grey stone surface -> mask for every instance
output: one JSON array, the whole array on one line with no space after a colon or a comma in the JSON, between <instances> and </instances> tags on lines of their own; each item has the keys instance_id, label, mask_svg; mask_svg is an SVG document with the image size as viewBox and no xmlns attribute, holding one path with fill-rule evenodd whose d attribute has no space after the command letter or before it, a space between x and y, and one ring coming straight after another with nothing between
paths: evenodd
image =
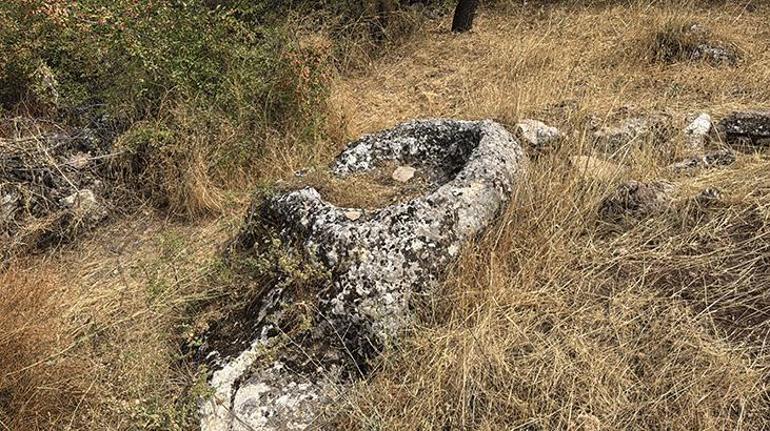
<instances>
[{"instance_id":1,"label":"grey stone surface","mask_svg":"<svg viewBox=\"0 0 770 431\"><path fill-rule=\"evenodd\" d=\"M737 52L733 48L723 45L708 43L700 43L695 46L691 53L691 59L696 60L704 60L710 63L715 64L736 65L739 59Z\"/></svg>"},{"instance_id":2,"label":"grey stone surface","mask_svg":"<svg viewBox=\"0 0 770 431\"><path fill-rule=\"evenodd\" d=\"M669 166L669 169L677 173L692 171L705 168L705 169L723 167L733 164L736 160L736 155L732 150L726 149L724 150L718 150L699 155L692 156L682 161L673 164Z\"/></svg>"},{"instance_id":3,"label":"grey stone surface","mask_svg":"<svg viewBox=\"0 0 770 431\"><path fill-rule=\"evenodd\" d=\"M602 127L593 133L593 140L598 150L609 154L624 153L635 147L640 147L648 140L659 141L668 139L671 134L671 127L672 119L670 115L662 113L656 113L646 116L635 117L624 119L617 124Z\"/></svg>"},{"instance_id":4,"label":"grey stone surface","mask_svg":"<svg viewBox=\"0 0 770 431\"><path fill-rule=\"evenodd\" d=\"M735 46L717 39L707 27L698 23L691 23L683 26L659 33L655 45L656 57L666 62L689 61L703 61L716 66L722 65L735 66L741 58Z\"/></svg>"},{"instance_id":5,"label":"grey stone surface","mask_svg":"<svg viewBox=\"0 0 770 431\"><path fill-rule=\"evenodd\" d=\"M628 219L641 219L664 212L670 207L673 201L672 195L676 188L673 184L663 181L641 182L632 180L618 186L615 191L603 199L599 208L599 215L602 220L610 222L621 222Z\"/></svg>"},{"instance_id":6,"label":"grey stone surface","mask_svg":"<svg viewBox=\"0 0 770 431\"><path fill-rule=\"evenodd\" d=\"M517 123L514 130L514 135L521 143L526 145L531 149L535 151L544 151L558 142L564 136L556 127L550 126L540 121L531 119L524 119Z\"/></svg>"},{"instance_id":7,"label":"grey stone surface","mask_svg":"<svg viewBox=\"0 0 770 431\"><path fill-rule=\"evenodd\" d=\"M688 151L692 153L698 153L704 150L709 135L712 129L712 121L711 116L707 113L701 113L692 121L687 126L684 131L685 144Z\"/></svg>"},{"instance_id":8,"label":"grey stone surface","mask_svg":"<svg viewBox=\"0 0 770 431\"><path fill-rule=\"evenodd\" d=\"M374 211L361 211L362 216L353 220L345 214L358 209L337 207L327 202L311 187L275 196L254 208L237 243L246 251L262 240L257 233L262 222L275 226L286 243L299 244L305 254L331 272L331 282L313 294L313 321L291 339L292 349L284 349L274 357L265 353L275 338L269 324L260 325L249 348L237 355L219 358L210 382L216 395L201 402L201 424L203 431L248 430L290 430L316 426L317 417L348 381L365 376L370 362L413 320L413 301L433 292L447 267L455 260L465 242L481 233L506 207L525 161L521 147L503 127L491 121L459 121L438 119L409 122L353 141L332 164L331 171L340 176L369 170L388 160L433 172L433 188L421 197ZM292 300L277 288L266 295L256 314L258 322L266 321L264 317Z\"/></svg>"},{"instance_id":9,"label":"grey stone surface","mask_svg":"<svg viewBox=\"0 0 770 431\"><path fill-rule=\"evenodd\" d=\"M734 112L723 118L718 124L718 131L723 140L729 145L743 149L750 149L765 148L770 146L770 111L751 111L747 112Z\"/></svg>"},{"instance_id":10,"label":"grey stone surface","mask_svg":"<svg viewBox=\"0 0 770 431\"><path fill-rule=\"evenodd\" d=\"M40 124L38 119L21 117L12 119L19 124L7 129L14 130L14 134L0 138L0 263L31 250L43 250L74 239L97 224L106 215L107 201L106 196L112 191L103 183L115 177L108 164L111 146L117 132L117 127L106 115L90 119L87 126L79 128L48 124ZM75 199L79 192L84 192L83 199ZM90 205L91 199L98 202L97 206ZM0 119L0 127L7 126L4 121ZM84 112L82 120L90 118ZM83 201L84 205L75 205L77 201Z\"/></svg>"}]
</instances>

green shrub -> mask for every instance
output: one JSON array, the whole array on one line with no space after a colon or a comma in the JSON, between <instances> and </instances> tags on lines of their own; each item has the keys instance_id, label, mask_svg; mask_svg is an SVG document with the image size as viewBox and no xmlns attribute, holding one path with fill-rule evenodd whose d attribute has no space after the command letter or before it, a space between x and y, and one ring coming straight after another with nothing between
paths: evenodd
<instances>
[{"instance_id":1,"label":"green shrub","mask_svg":"<svg viewBox=\"0 0 770 431\"><path fill-rule=\"evenodd\" d=\"M184 1L82 0L78 2L33 0L9 0L0 7L0 45L3 53L1 102L7 107L35 94L32 90L34 72L42 63L53 72L65 105L75 106L95 101L106 103L116 114L132 117L144 117L155 112L164 102L182 95L232 101L232 94L226 94L235 85L249 85L251 101L281 111L287 106L287 94L275 94L276 84L280 84L286 69L284 53L292 50L292 41L278 29L250 26L238 19L233 11L209 8L200 1Z\"/></svg>"}]
</instances>

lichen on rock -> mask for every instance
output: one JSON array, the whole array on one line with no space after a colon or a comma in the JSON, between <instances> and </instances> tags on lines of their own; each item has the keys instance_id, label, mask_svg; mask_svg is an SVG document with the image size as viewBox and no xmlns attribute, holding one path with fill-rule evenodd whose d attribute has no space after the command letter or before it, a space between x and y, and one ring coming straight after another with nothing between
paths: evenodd
<instances>
[{"instance_id":1,"label":"lichen on rock","mask_svg":"<svg viewBox=\"0 0 770 431\"><path fill-rule=\"evenodd\" d=\"M211 382L215 395L201 404L203 431L305 429L333 401L345 383L366 375L371 361L413 320L413 299L431 293L465 242L481 233L507 205L517 178L524 168L524 156L520 145L502 126L491 121L462 121L435 119L408 122L378 133L365 136L351 143L331 165L332 173L343 176L375 168L380 163L391 161L434 172L433 189L420 197L374 211L338 207L324 200L316 189L306 188L271 197L254 206L236 243L238 249L247 253L260 241L260 227L266 223L275 228L285 243L297 245L311 260L328 269L332 280L312 293L310 308L314 310L310 325L288 337L272 323L258 324L252 345L241 354L217 359ZM280 291L255 314L263 317L293 300ZM266 356L267 347L278 338L291 338L279 351ZM361 212L358 217L349 217L352 210Z\"/></svg>"},{"instance_id":2,"label":"lichen on rock","mask_svg":"<svg viewBox=\"0 0 770 431\"><path fill-rule=\"evenodd\" d=\"M728 115L721 120L718 125L718 131L722 139L729 145L735 148L746 150L751 150L764 149L770 146L770 111L750 111L746 112L734 112Z\"/></svg>"},{"instance_id":3,"label":"lichen on rock","mask_svg":"<svg viewBox=\"0 0 770 431\"><path fill-rule=\"evenodd\" d=\"M663 181L642 182L632 180L619 185L614 191L603 199L599 207L599 216L603 221L615 223L622 222L626 220L637 220L662 213L669 209L674 201L673 194L676 188L674 184Z\"/></svg>"},{"instance_id":4,"label":"lichen on rock","mask_svg":"<svg viewBox=\"0 0 770 431\"><path fill-rule=\"evenodd\" d=\"M618 123L602 127L593 133L592 138L596 149L611 156L624 155L632 149L642 147L645 142L651 141L655 143L668 141L673 134L671 115L659 112L647 115L627 118Z\"/></svg>"}]
</instances>

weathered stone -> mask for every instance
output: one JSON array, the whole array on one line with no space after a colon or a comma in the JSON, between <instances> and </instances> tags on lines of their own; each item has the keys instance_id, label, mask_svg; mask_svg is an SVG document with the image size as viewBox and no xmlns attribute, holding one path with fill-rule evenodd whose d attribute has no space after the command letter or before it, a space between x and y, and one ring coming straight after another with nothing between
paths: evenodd
<instances>
[{"instance_id":1,"label":"weathered stone","mask_svg":"<svg viewBox=\"0 0 770 431\"><path fill-rule=\"evenodd\" d=\"M255 314L257 321L253 344L235 357L223 357L215 361L211 384L216 395L201 404L202 431L305 429L336 397L347 381L366 375L369 362L413 319L412 299L431 293L465 242L481 233L508 204L518 175L523 171L524 155L519 145L503 127L491 121L424 120L405 123L389 130L362 137L348 146L332 165L332 172L341 176L372 169L388 160L433 171L429 178L437 178L431 191L420 197L367 214L366 220L351 221L344 213L355 209L339 208L323 200L315 189L306 188L267 199L264 203L256 205L236 243L245 252L264 241L257 233L263 225L276 226L286 244L300 244L305 254L332 273L332 282L314 293L309 305L314 312L312 321L290 339L291 349L283 349L276 355L265 355L265 350L281 331L271 324L268 316L296 301L278 287L268 292Z\"/></svg>"},{"instance_id":2,"label":"weathered stone","mask_svg":"<svg viewBox=\"0 0 770 431\"><path fill-rule=\"evenodd\" d=\"M714 206L714 204L719 203L723 198L721 191L715 188L710 187L702 190L694 197L694 201L700 206L705 207Z\"/></svg>"},{"instance_id":3,"label":"weathered stone","mask_svg":"<svg viewBox=\"0 0 770 431\"><path fill-rule=\"evenodd\" d=\"M671 63L681 61L704 61L713 65L728 65L733 66L737 64L740 57L734 45L717 40L708 28L698 23L693 23L678 27L669 28L659 33L656 37L654 54L657 59Z\"/></svg>"},{"instance_id":4,"label":"weathered stone","mask_svg":"<svg viewBox=\"0 0 770 431\"><path fill-rule=\"evenodd\" d=\"M407 182L413 178L416 172L415 168L408 166L400 166L395 169L392 175L392 178L397 181L403 183Z\"/></svg>"},{"instance_id":5,"label":"weathered stone","mask_svg":"<svg viewBox=\"0 0 770 431\"><path fill-rule=\"evenodd\" d=\"M705 169L723 167L733 164L736 160L736 155L732 150L726 149L724 150L717 150L701 155L693 156L669 166L669 169L677 173L685 172L705 168Z\"/></svg>"},{"instance_id":6,"label":"weathered stone","mask_svg":"<svg viewBox=\"0 0 770 431\"><path fill-rule=\"evenodd\" d=\"M661 213L667 210L673 201L672 195L675 188L673 184L662 181L642 182L632 180L622 184L612 193L603 199L599 208L599 215L601 219L611 222L622 221L629 218L634 219L640 219Z\"/></svg>"},{"instance_id":7,"label":"weathered stone","mask_svg":"<svg viewBox=\"0 0 770 431\"><path fill-rule=\"evenodd\" d=\"M93 207L97 206L96 199L92 191L87 189L85 189L74 193L62 199L63 206L70 208L78 208L89 209Z\"/></svg>"},{"instance_id":8,"label":"weathered stone","mask_svg":"<svg viewBox=\"0 0 770 431\"><path fill-rule=\"evenodd\" d=\"M626 119L614 126L605 126L593 133L593 138L598 150L612 154L623 151L627 151L634 147L640 147L647 140L663 140L668 138L670 134L671 118L668 114L654 114L644 117L635 117Z\"/></svg>"},{"instance_id":9,"label":"weathered stone","mask_svg":"<svg viewBox=\"0 0 770 431\"><path fill-rule=\"evenodd\" d=\"M693 60L702 60L714 64L736 65L739 59L737 52L732 48L725 45L715 44L711 42L705 42L696 45L689 56Z\"/></svg>"},{"instance_id":10,"label":"weathered stone","mask_svg":"<svg viewBox=\"0 0 770 431\"><path fill-rule=\"evenodd\" d=\"M685 128L684 133L686 149L692 153L698 153L703 151L710 132L712 129L712 123L711 116L706 113L701 113Z\"/></svg>"},{"instance_id":11,"label":"weathered stone","mask_svg":"<svg viewBox=\"0 0 770 431\"><path fill-rule=\"evenodd\" d=\"M4 225L12 218L17 206L17 202L19 201L19 196L15 193L9 191L0 195L0 226Z\"/></svg>"},{"instance_id":12,"label":"weathered stone","mask_svg":"<svg viewBox=\"0 0 770 431\"><path fill-rule=\"evenodd\" d=\"M770 111L752 111L748 112L735 112L722 119L718 125L718 131L723 140L730 145L742 149L750 149L765 148L770 146Z\"/></svg>"},{"instance_id":13,"label":"weathered stone","mask_svg":"<svg viewBox=\"0 0 770 431\"><path fill-rule=\"evenodd\" d=\"M583 178L604 182L608 182L624 174L628 171L628 167L616 163L590 156L574 156L569 159L571 164Z\"/></svg>"},{"instance_id":14,"label":"weathered stone","mask_svg":"<svg viewBox=\"0 0 770 431\"><path fill-rule=\"evenodd\" d=\"M69 210L67 216L62 222L66 220L67 230L77 229L79 226L89 227L98 223L107 217L107 210L97 199L93 191L87 189L83 189L72 194L62 199L62 207Z\"/></svg>"},{"instance_id":15,"label":"weathered stone","mask_svg":"<svg viewBox=\"0 0 770 431\"><path fill-rule=\"evenodd\" d=\"M116 127L106 117L92 118L90 127L75 129L56 127L57 132L7 137L0 140L0 199L7 195L13 196L3 204L0 210L0 237L12 238L12 241L0 241L0 257L4 260L27 250L48 248L76 238L78 234L92 227L94 221L101 220L106 212L104 202L105 188L100 178L114 178L114 173L104 161L110 153ZM52 129L48 124L43 128L33 119L20 118L16 120L26 124L17 128L30 131ZM89 204L91 196L100 202L96 208ZM78 200L77 191L88 191ZM83 201L83 206L75 205L76 200ZM85 211L86 206L97 211Z\"/></svg>"},{"instance_id":16,"label":"weathered stone","mask_svg":"<svg viewBox=\"0 0 770 431\"><path fill-rule=\"evenodd\" d=\"M543 151L549 148L558 142L563 136L561 132L556 128L548 125L540 121L531 119L525 119L517 123L514 130L514 135L521 143L526 145L535 152Z\"/></svg>"}]
</instances>

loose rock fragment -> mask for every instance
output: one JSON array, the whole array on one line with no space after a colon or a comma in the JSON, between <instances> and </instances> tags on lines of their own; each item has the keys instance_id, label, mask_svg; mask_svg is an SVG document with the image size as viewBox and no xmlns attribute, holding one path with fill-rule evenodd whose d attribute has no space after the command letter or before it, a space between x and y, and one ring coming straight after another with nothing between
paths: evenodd
<instances>
[{"instance_id":1,"label":"loose rock fragment","mask_svg":"<svg viewBox=\"0 0 770 431\"><path fill-rule=\"evenodd\" d=\"M332 172L341 176L368 170L391 160L430 171L430 178L444 178L431 193L368 214L365 220L351 221L345 210L324 201L315 189L307 188L274 197L254 207L236 244L245 253L265 241L258 233L266 226L275 226L284 244L298 244L307 256L332 273L332 281L302 299L313 312L311 321L295 330L288 347L266 356L265 349L283 332L272 317L299 300L276 285L250 315L256 316L254 341L248 349L234 357L224 357L215 362L211 384L216 396L201 403L201 429L207 431L306 429L317 417L335 398L346 382L364 376L373 357L412 320L412 297L428 294L437 286L445 269L457 256L462 245L486 228L506 206L525 161L521 147L503 127L491 121L424 120L405 123L389 130L362 137L348 146L332 165ZM219 357L213 352L203 356Z\"/></svg>"},{"instance_id":2,"label":"loose rock fragment","mask_svg":"<svg viewBox=\"0 0 770 431\"><path fill-rule=\"evenodd\" d=\"M728 166L736 162L736 154L732 150L726 149L709 152L703 155L693 156L682 161L671 165L668 167L673 171L679 173L703 168L708 169Z\"/></svg>"},{"instance_id":3,"label":"loose rock fragment","mask_svg":"<svg viewBox=\"0 0 770 431\"><path fill-rule=\"evenodd\" d=\"M514 136L533 150L537 152L545 150L549 148L559 141L563 136L561 132L556 128L548 125L540 121L531 119L525 119L517 123L515 127Z\"/></svg>"},{"instance_id":4,"label":"loose rock fragment","mask_svg":"<svg viewBox=\"0 0 770 431\"><path fill-rule=\"evenodd\" d=\"M722 194L719 189L714 188L711 187L704 189L700 192L694 197L694 201L700 206L705 207L714 206L714 204L719 203L723 198Z\"/></svg>"},{"instance_id":5,"label":"loose rock fragment","mask_svg":"<svg viewBox=\"0 0 770 431\"><path fill-rule=\"evenodd\" d=\"M7 193L3 193L0 197L0 223L5 222L7 219L11 218L14 211L17 203L19 199L18 195L14 193L9 192Z\"/></svg>"},{"instance_id":6,"label":"loose rock fragment","mask_svg":"<svg viewBox=\"0 0 770 431\"><path fill-rule=\"evenodd\" d=\"M90 162L90 158L86 153L79 152L70 157L66 164L78 170L86 168Z\"/></svg>"},{"instance_id":7,"label":"loose rock fragment","mask_svg":"<svg viewBox=\"0 0 770 431\"><path fill-rule=\"evenodd\" d=\"M96 200L94 194L91 190L85 189L74 193L62 199L62 203L65 207L72 208L76 208L89 209L94 207L97 205Z\"/></svg>"},{"instance_id":8,"label":"loose rock fragment","mask_svg":"<svg viewBox=\"0 0 770 431\"><path fill-rule=\"evenodd\" d=\"M344 212L345 217L349 220L354 221L360 219L362 212L358 210L349 210Z\"/></svg>"},{"instance_id":9,"label":"loose rock fragment","mask_svg":"<svg viewBox=\"0 0 770 431\"><path fill-rule=\"evenodd\" d=\"M599 209L600 218L606 221L617 222L629 218L640 219L664 212L670 207L673 200L672 194L675 189L674 185L663 181L641 182L632 180L621 185L601 202Z\"/></svg>"},{"instance_id":10,"label":"loose rock fragment","mask_svg":"<svg viewBox=\"0 0 770 431\"><path fill-rule=\"evenodd\" d=\"M770 111L752 111L748 112L735 112L722 119L718 125L718 131L723 140L730 145L742 149L752 149L765 148L770 146Z\"/></svg>"},{"instance_id":11,"label":"loose rock fragment","mask_svg":"<svg viewBox=\"0 0 770 431\"><path fill-rule=\"evenodd\" d=\"M392 178L397 181L403 183L407 182L413 178L416 172L415 168L408 166L400 166L395 169L392 175Z\"/></svg>"}]
</instances>

